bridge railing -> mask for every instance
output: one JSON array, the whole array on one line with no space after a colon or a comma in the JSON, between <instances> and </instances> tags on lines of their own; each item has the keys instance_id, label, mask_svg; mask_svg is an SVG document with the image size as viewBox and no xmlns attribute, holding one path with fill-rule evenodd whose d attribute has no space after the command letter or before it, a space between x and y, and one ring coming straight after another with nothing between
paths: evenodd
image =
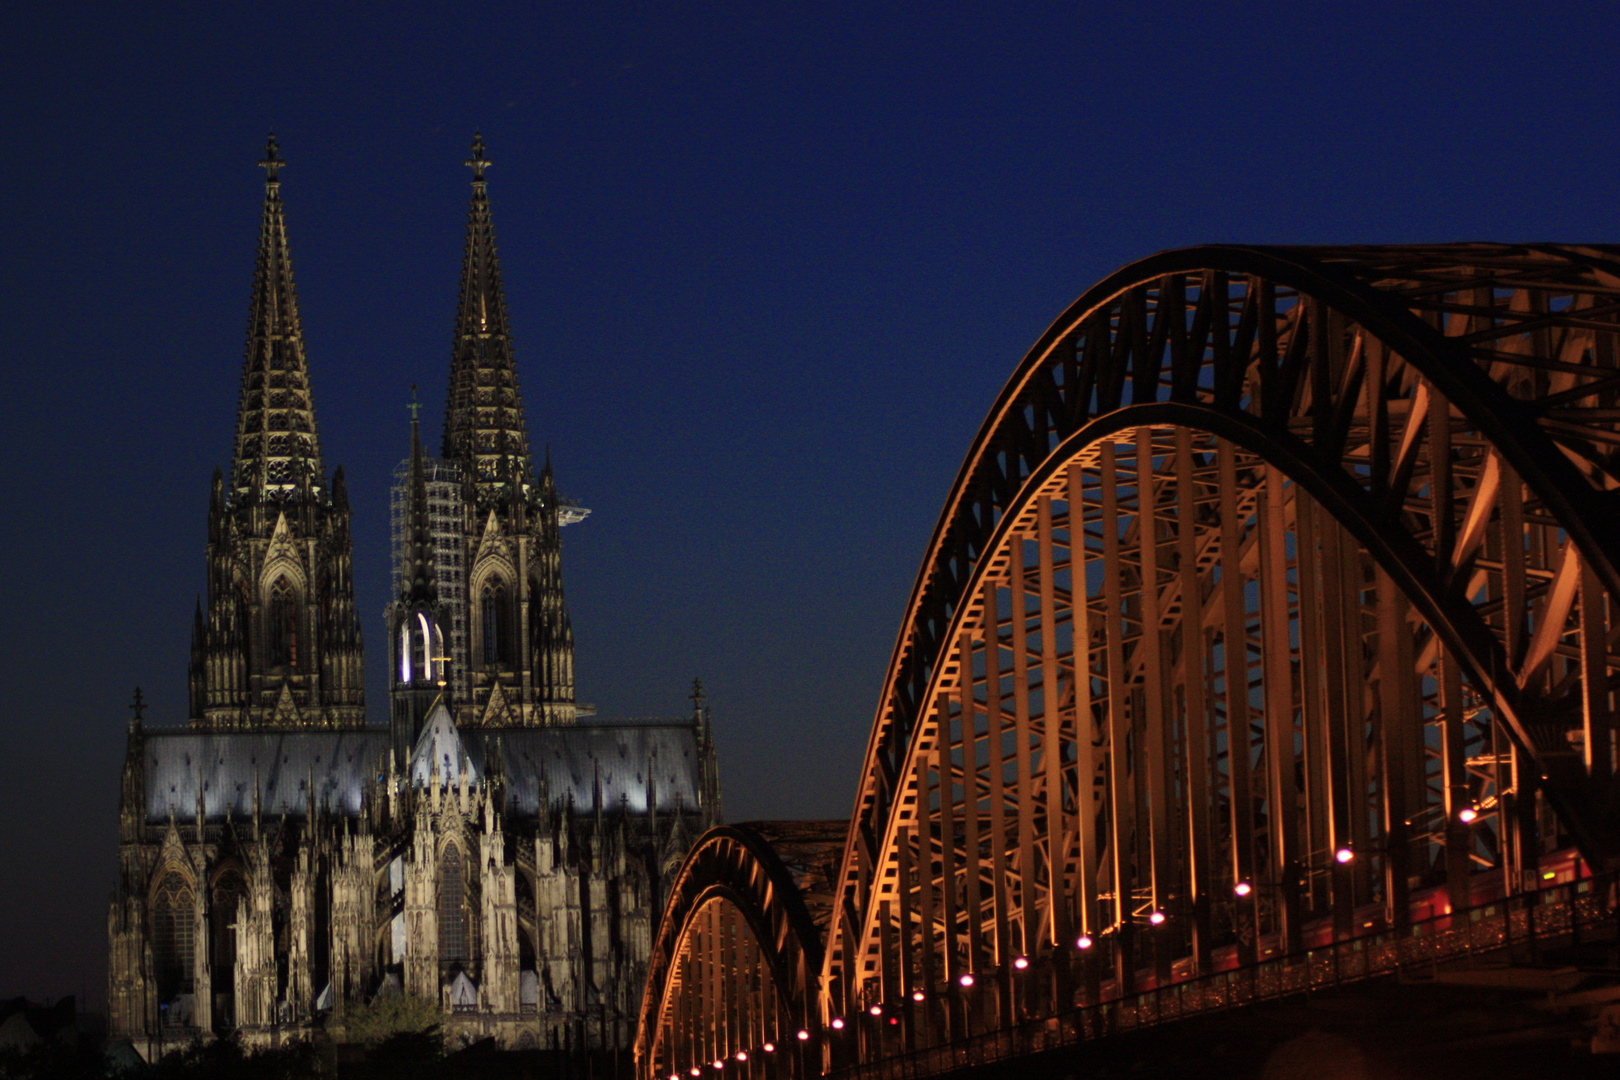
<instances>
[{"instance_id":1,"label":"bridge railing","mask_svg":"<svg viewBox=\"0 0 1620 1080\"><path fill-rule=\"evenodd\" d=\"M1612 873L1518 894L1487 905L1422 920L1402 929L1379 931L1329 946L1270 958L1236 970L1216 973L1093 1004L942 1045L836 1070L832 1075L849 1080L910 1080L1024 1057L1128 1031L1302 993L1324 989L1488 953L1526 948L1534 961L1539 945L1551 940L1580 938L1595 931L1620 932L1616 876Z\"/></svg>"}]
</instances>

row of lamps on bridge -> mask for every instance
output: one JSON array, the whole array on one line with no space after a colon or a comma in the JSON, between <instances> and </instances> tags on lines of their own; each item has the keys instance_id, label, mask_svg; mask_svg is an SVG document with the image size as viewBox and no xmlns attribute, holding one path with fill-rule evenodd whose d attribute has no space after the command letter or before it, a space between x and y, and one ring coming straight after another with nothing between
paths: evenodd
<instances>
[{"instance_id":1,"label":"row of lamps on bridge","mask_svg":"<svg viewBox=\"0 0 1620 1080\"><path fill-rule=\"evenodd\" d=\"M1334 851L1335 862L1347 865L1355 859L1355 851L1348 845L1342 845ZM1464 824L1471 824L1479 818L1479 811L1469 805L1458 812L1458 820ZM1237 897L1243 898L1252 894L1254 887L1249 881L1239 880L1233 890ZM1080 951L1090 950L1096 943L1090 934L1082 934L1076 939L1075 946ZM1149 925L1158 926L1167 921L1167 914L1162 910L1155 910L1146 917ZM957 981L962 988L971 989L977 980L972 972L961 974ZM1012 967L1019 972L1028 969L1031 962L1027 956L1018 956L1012 962ZM843 1017L833 1017L828 1026L835 1031L842 1031L847 1026ZM912 990L911 1000L917 1003L925 1002L927 995L921 988ZM883 1004L872 1004L868 1010L873 1017L881 1017L885 1011ZM733 1057L737 1063L745 1063L750 1059L748 1050L738 1050ZM772 1041L767 1041L759 1048L763 1053L774 1054L778 1046ZM812 1037L808 1029L801 1028L796 1033L797 1041L806 1042ZM727 1063L726 1059L717 1057L712 1064L715 1070L723 1070ZM692 1077L702 1076L702 1067L694 1066L689 1070ZM681 1073L670 1073L669 1080L681 1080ZM897 1017L890 1017L890 1024L897 1025L899 1021Z\"/></svg>"}]
</instances>

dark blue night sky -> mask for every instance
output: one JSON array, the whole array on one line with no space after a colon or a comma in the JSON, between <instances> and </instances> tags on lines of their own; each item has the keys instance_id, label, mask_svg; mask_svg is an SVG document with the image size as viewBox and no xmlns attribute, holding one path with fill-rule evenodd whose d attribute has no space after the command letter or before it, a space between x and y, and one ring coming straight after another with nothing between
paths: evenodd
<instances>
[{"instance_id":1,"label":"dark blue night sky","mask_svg":"<svg viewBox=\"0 0 1620 1080\"><path fill-rule=\"evenodd\" d=\"M151 723L183 723L191 608L202 585L208 476L229 462L268 130L289 158L283 186L325 460L348 474L374 720L386 717L380 619L387 596L387 482L407 445L410 385L420 384L432 433L446 385L474 127L489 140L490 185L533 444L550 446L561 488L595 511L563 535L580 696L608 716L679 715L694 674L710 688L729 818L847 816L880 682L923 548L974 430L1023 352L1075 296L1122 263L1185 244L1620 239L1614 4L1122 4L527 4L429 5L12 4L0 37L6 151L0 158L0 363L5 376L3 554L8 586L0 627L6 700L0 727L0 994L105 996L105 902L113 880L117 783L132 687L145 688Z\"/></svg>"}]
</instances>

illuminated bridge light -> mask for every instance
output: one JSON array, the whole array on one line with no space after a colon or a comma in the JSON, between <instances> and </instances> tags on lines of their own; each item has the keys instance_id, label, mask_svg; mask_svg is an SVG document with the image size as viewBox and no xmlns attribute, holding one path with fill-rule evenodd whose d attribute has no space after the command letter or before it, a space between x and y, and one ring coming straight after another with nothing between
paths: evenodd
<instances>
[{"instance_id":1,"label":"illuminated bridge light","mask_svg":"<svg viewBox=\"0 0 1620 1080\"><path fill-rule=\"evenodd\" d=\"M1476 820L1479 816L1478 812L1475 808L1471 807L1465 807L1459 812L1458 817L1463 824L1470 824Z\"/></svg>"},{"instance_id":2,"label":"illuminated bridge light","mask_svg":"<svg viewBox=\"0 0 1620 1080\"><path fill-rule=\"evenodd\" d=\"M1234 893L1239 897L1247 897L1252 891L1252 887L1250 883L1246 881L1238 881L1234 887Z\"/></svg>"},{"instance_id":3,"label":"illuminated bridge light","mask_svg":"<svg viewBox=\"0 0 1620 1080\"><path fill-rule=\"evenodd\" d=\"M1089 935L1081 935L1076 941L1076 947L1081 950L1088 950L1093 947L1094 941Z\"/></svg>"},{"instance_id":4,"label":"illuminated bridge light","mask_svg":"<svg viewBox=\"0 0 1620 1080\"><path fill-rule=\"evenodd\" d=\"M717 1070L723 1070L725 1063L723 1059L716 1059L713 1063L713 1067Z\"/></svg>"},{"instance_id":5,"label":"illuminated bridge light","mask_svg":"<svg viewBox=\"0 0 1620 1080\"><path fill-rule=\"evenodd\" d=\"M841 1030L845 1027L844 1020L840 1017L834 1017L831 1022L831 1027L835 1030Z\"/></svg>"},{"instance_id":6,"label":"illuminated bridge light","mask_svg":"<svg viewBox=\"0 0 1620 1080\"><path fill-rule=\"evenodd\" d=\"M1162 911L1154 911L1149 916L1149 923L1156 926L1166 922L1166 914Z\"/></svg>"},{"instance_id":7,"label":"illuminated bridge light","mask_svg":"<svg viewBox=\"0 0 1620 1080\"><path fill-rule=\"evenodd\" d=\"M691 1069L690 1072L693 1077L701 1076L701 1071L700 1067L694 1065Z\"/></svg>"},{"instance_id":8,"label":"illuminated bridge light","mask_svg":"<svg viewBox=\"0 0 1620 1080\"><path fill-rule=\"evenodd\" d=\"M883 1012L881 1004L874 1004L869 1009L870 1014L874 1016L880 1016Z\"/></svg>"},{"instance_id":9,"label":"illuminated bridge light","mask_svg":"<svg viewBox=\"0 0 1620 1080\"><path fill-rule=\"evenodd\" d=\"M740 1062L745 1062L749 1059L746 1050L739 1050L735 1056L736 1060Z\"/></svg>"},{"instance_id":10,"label":"illuminated bridge light","mask_svg":"<svg viewBox=\"0 0 1620 1080\"><path fill-rule=\"evenodd\" d=\"M1020 956L1013 960L1012 966L1018 970L1024 970L1028 968L1029 964L1028 957Z\"/></svg>"},{"instance_id":11,"label":"illuminated bridge light","mask_svg":"<svg viewBox=\"0 0 1620 1080\"><path fill-rule=\"evenodd\" d=\"M1338 863L1342 864L1346 864L1352 861L1355 856L1353 850L1347 846L1340 846L1335 853L1335 858Z\"/></svg>"},{"instance_id":12,"label":"illuminated bridge light","mask_svg":"<svg viewBox=\"0 0 1620 1080\"><path fill-rule=\"evenodd\" d=\"M926 996L923 990L917 989L912 992L912 1000L919 1003L924 1001Z\"/></svg>"},{"instance_id":13,"label":"illuminated bridge light","mask_svg":"<svg viewBox=\"0 0 1620 1080\"><path fill-rule=\"evenodd\" d=\"M970 973L964 973L958 980L960 985L965 988L973 987L976 978Z\"/></svg>"},{"instance_id":14,"label":"illuminated bridge light","mask_svg":"<svg viewBox=\"0 0 1620 1080\"><path fill-rule=\"evenodd\" d=\"M807 1029L800 1029L797 1033L797 1039L801 1041L806 1041L811 1037Z\"/></svg>"},{"instance_id":15,"label":"illuminated bridge light","mask_svg":"<svg viewBox=\"0 0 1620 1080\"><path fill-rule=\"evenodd\" d=\"M774 1053L776 1049L774 1042L766 1041L761 1048L768 1053Z\"/></svg>"}]
</instances>

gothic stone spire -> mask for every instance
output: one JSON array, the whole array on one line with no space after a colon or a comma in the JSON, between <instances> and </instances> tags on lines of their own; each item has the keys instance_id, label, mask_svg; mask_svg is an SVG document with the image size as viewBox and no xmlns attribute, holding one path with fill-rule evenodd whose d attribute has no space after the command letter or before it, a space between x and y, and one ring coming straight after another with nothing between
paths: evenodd
<instances>
[{"instance_id":1,"label":"gothic stone spire","mask_svg":"<svg viewBox=\"0 0 1620 1080\"><path fill-rule=\"evenodd\" d=\"M572 629L563 595L560 560L558 500L549 464L536 481L512 352L485 177L489 164L482 138L475 136L469 165L473 179L445 421L443 458L455 464L465 484L467 580L464 608L469 616L466 640L467 700L457 703L458 723L491 726L572 723L575 717Z\"/></svg>"},{"instance_id":2,"label":"gothic stone spire","mask_svg":"<svg viewBox=\"0 0 1620 1080\"><path fill-rule=\"evenodd\" d=\"M272 133L261 166L267 171L242 381L230 497L235 504L262 501L279 503L297 499L305 487L319 487L324 479L280 189L279 170L285 164Z\"/></svg>"},{"instance_id":3,"label":"gothic stone spire","mask_svg":"<svg viewBox=\"0 0 1620 1080\"><path fill-rule=\"evenodd\" d=\"M474 169L441 456L459 464L474 488L477 508L484 511L502 502L508 485L519 484L522 497L532 475L523 408L512 354L505 300L484 173L490 165L481 136L475 136L467 165Z\"/></svg>"},{"instance_id":4,"label":"gothic stone spire","mask_svg":"<svg viewBox=\"0 0 1620 1080\"><path fill-rule=\"evenodd\" d=\"M564 722L574 707L574 636L564 594L560 557L559 501L548 450L539 481L539 529L532 557L533 572L529 599L531 618L531 660L536 700L548 722Z\"/></svg>"},{"instance_id":5,"label":"gothic stone spire","mask_svg":"<svg viewBox=\"0 0 1620 1080\"><path fill-rule=\"evenodd\" d=\"M411 406L411 438L409 492L409 536L405 578L400 584L400 600L408 606L421 605L432 609L438 602L437 580L433 555L434 539L429 513L425 460L420 435L419 405L415 398L415 385Z\"/></svg>"},{"instance_id":6,"label":"gothic stone spire","mask_svg":"<svg viewBox=\"0 0 1620 1080\"><path fill-rule=\"evenodd\" d=\"M202 728L355 727L364 724L362 642L354 605L349 514L340 469L328 486L322 469L279 188L279 170L284 164L272 135L262 164L267 173L238 417L235 457L229 479L216 472L210 499L207 591L202 618L195 619L190 679L192 724Z\"/></svg>"},{"instance_id":7,"label":"gothic stone spire","mask_svg":"<svg viewBox=\"0 0 1620 1080\"><path fill-rule=\"evenodd\" d=\"M421 443L419 411L414 384L411 405L411 439L403 520L395 523L404 530L397 567L396 596L387 611L391 657L390 723L396 752L405 752L413 744L433 706L448 694L444 628L452 624L450 608L441 602L441 586L435 554L436 539L429 501L428 462Z\"/></svg>"}]
</instances>

